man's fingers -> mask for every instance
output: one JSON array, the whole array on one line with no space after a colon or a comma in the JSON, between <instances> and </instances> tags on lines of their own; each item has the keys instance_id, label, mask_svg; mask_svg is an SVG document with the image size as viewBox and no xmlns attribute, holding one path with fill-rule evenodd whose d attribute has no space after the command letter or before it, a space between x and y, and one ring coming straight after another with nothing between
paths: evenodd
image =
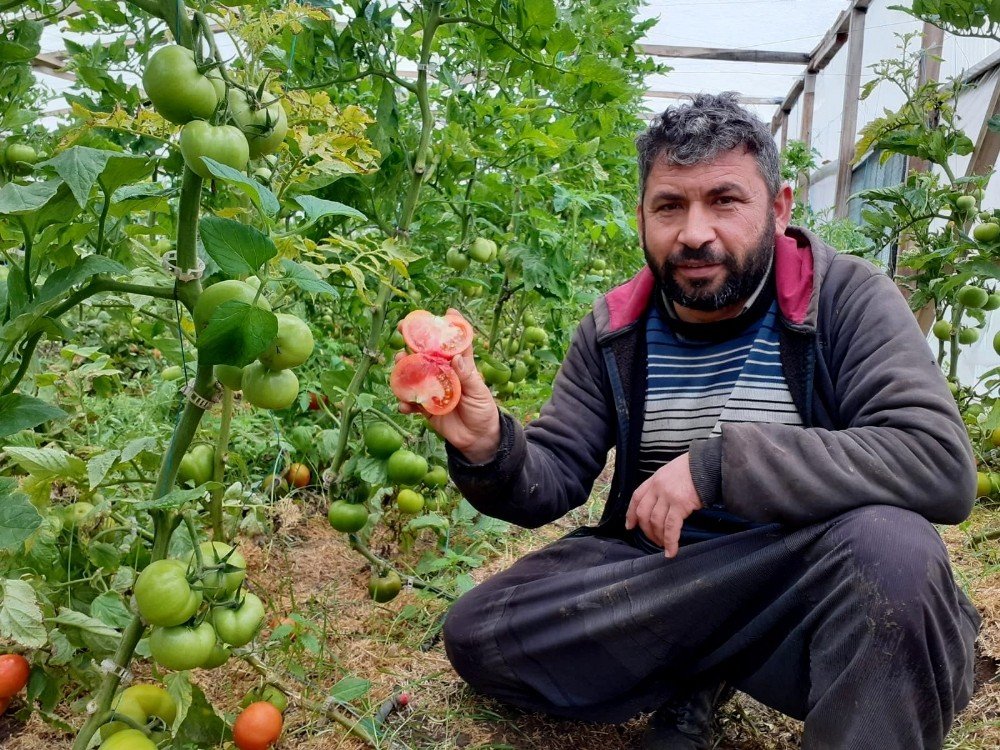
<instances>
[{"instance_id":1,"label":"man's fingers","mask_svg":"<svg viewBox=\"0 0 1000 750\"><path fill-rule=\"evenodd\" d=\"M649 519L649 525L656 537L650 536L651 541L662 546L662 541L663 537L662 530L670 508L669 502L662 498L651 507Z\"/></svg>"},{"instance_id":2,"label":"man's fingers","mask_svg":"<svg viewBox=\"0 0 1000 750\"><path fill-rule=\"evenodd\" d=\"M684 519L680 511L673 507L671 507L662 525L662 540L660 544L664 548L665 556L672 559L678 553L679 539Z\"/></svg>"},{"instance_id":3,"label":"man's fingers","mask_svg":"<svg viewBox=\"0 0 1000 750\"><path fill-rule=\"evenodd\" d=\"M640 484L633 493L629 506L626 513L626 517L625 521L626 529L630 529L634 527L636 523L636 509L648 490L652 477L650 477Z\"/></svg>"}]
</instances>

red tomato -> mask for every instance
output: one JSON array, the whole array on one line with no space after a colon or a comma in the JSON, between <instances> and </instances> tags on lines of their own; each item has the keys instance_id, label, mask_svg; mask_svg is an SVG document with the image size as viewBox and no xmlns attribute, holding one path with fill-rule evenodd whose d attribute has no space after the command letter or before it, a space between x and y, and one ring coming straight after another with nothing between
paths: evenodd
<instances>
[{"instance_id":1,"label":"red tomato","mask_svg":"<svg viewBox=\"0 0 1000 750\"><path fill-rule=\"evenodd\" d=\"M9 698L17 694L27 683L30 673L30 665L24 657L18 654L5 654L0 657L0 698Z\"/></svg>"},{"instance_id":2,"label":"red tomato","mask_svg":"<svg viewBox=\"0 0 1000 750\"><path fill-rule=\"evenodd\" d=\"M442 415L451 412L457 405L461 396L461 382L449 363L423 353L405 355L395 365L390 377L390 387L401 402L419 404L431 415Z\"/></svg>"},{"instance_id":3,"label":"red tomato","mask_svg":"<svg viewBox=\"0 0 1000 750\"><path fill-rule=\"evenodd\" d=\"M281 713L271 702L260 701L251 704L240 713L233 725L233 740L239 750L267 750L280 736L283 722Z\"/></svg>"},{"instance_id":4,"label":"red tomato","mask_svg":"<svg viewBox=\"0 0 1000 750\"><path fill-rule=\"evenodd\" d=\"M455 355L462 352L471 345L473 338L473 330L470 324L460 316L449 313L443 316L436 316L424 310L418 310L410 312L397 326L408 348L414 352L421 352L449 360Z\"/></svg>"},{"instance_id":5,"label":"red tomato","mask_svg":"<svg viewBox=\"0 0 1000 750\"><path fill-rule=\"evenodd\" d=\"M310 470L306 465L299 463L293 463L288 468L285 474L285 478L289 485L293 487L300 488L308 486L311 476Z\"/></svg>"}]
</instances>

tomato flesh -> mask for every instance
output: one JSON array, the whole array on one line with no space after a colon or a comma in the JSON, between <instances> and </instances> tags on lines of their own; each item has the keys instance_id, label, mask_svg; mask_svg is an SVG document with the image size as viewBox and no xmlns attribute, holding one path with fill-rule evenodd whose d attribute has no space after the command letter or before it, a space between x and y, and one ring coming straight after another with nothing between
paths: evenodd
<instances>
[{"instance_id":1,"label":"tomato flesh","mask_svg":"<svg viewBox=\"0 0 1000 750\"><path fill-rule=\"evenodd\" d=\"M423 310L411 311L399 324L398 327L406 345L412 352L420 352L448 359L462 352L472 344L473 332L471 325L460 316L449 314L438 316Z\"/></svg>"},{"instance_id":2,"label":"tomato flesh","mask_svg":"<svg viewBox=\"0 0 1000 750\"><path fill-rule=\"evenodd\" d=\"M396 364L390 376L390 386L395 394L402 402L419 404L431 415L443 415L451 412L457 405L461 396L461 386L459 378L448 362L433 356L421 352L404 356Z\"/></svg>"}]
</instances>

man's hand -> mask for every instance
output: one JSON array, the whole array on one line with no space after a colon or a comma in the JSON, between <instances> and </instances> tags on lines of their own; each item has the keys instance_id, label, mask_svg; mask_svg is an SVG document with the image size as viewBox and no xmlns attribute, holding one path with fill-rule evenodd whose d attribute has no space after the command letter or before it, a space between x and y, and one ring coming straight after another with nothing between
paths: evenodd
<instances>
[{"instance_id":1,"label":"man's hand","mask_svg":"<svg viewBox=\"0 0 1000 750\"><path fill-rule=\"evenodd\" d=\"M431 428L458 450L472 463L482 463L491 460L500 446L500 421L496 402L475 365L471 346L451 359L451 364L461 383L461 397L455 409L448 414L433 416L417 404L400 403L399 410L403 413L421 413L426 417ZM461 312L450 308L449 313L461 317ZM396 354L396 360L406 355L401 352Z\"/></svg>"},{"instance_id":2,"label":"man's hand","mask_svg":"<svg viewBox=\"0 0 1000 750\"><path fill-rule=\"evenodd\" d=\"M633 529L637 524L651 541L663 547L667 557L673 557L677 552L682 523L691 513L702 506L691 476L688 453L684 453L660 468L637 488L632 497L626 516L626 529Z\"/></svg>"}]
</instances>

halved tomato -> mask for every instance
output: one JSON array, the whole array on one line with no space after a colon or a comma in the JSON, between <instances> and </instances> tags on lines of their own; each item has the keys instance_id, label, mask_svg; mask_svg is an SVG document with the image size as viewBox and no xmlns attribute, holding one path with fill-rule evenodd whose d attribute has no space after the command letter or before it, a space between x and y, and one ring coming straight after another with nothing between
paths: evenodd
<instances>
[{"instance_id":1,"label":"halved tomato","mask_svg":"<svg viewBox=\"0 0 1000 750\"><path fill-rule=\"evenodd\" d=\"M390 377L390 386L394 393L402 402L419 404L431 415L442 415L451 412L457 405L461 396L461 386L459 378L447 360L443 360L433 355L420 352L402 357L395 365Z\"/></svg>"},{"instance_id":2,"label":"halved tomato","mask_svg":"<svg viewBox=\"0 0 1000 750\"><path fill-rule=\"evenodd\" d=\"M443 316L437 316L425 310L417 310L409 313L398 325L398 329L402 335L406 346L413 352L421 352L449 360L455 355L462 352L471 345L473 338L473 328L463 317L449 313Z\"/></svg>"}]
</instances>

